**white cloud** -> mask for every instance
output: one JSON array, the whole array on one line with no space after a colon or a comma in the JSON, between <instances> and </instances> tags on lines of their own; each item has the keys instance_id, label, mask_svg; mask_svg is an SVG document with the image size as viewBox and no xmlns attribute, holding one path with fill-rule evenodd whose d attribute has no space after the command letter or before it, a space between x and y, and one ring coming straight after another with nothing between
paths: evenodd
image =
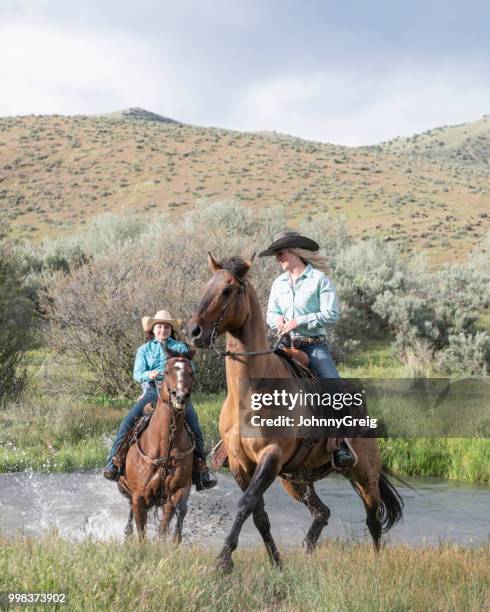
<instances>
[{"instance_id":1,"label":"white cloud","mask_svg":"<svg viewBox=\"0 0 490 612\"><path fill-rule=\"evenodd\" d=\"M0 81L2 85L2 95L0 99L0 115L14 115L32 113L61 113L65 114L106 112L135 105L162 108L176 115L183 110L187 113L194 112L195 104L179 86L179 81L173 65L167 60L163 48L157 49L144 41L117 31L90 31L69 27L4 21L0 27L0 56L3 60L0 66Z\"/></svg>"},{"instance_id":2,"label":"white cloud","mask_svg":"<svg viewBox=\"0 0 490 612\"><path fill-rule=\"evenodd\" d=\"M407 135L440 125L469 121L489 112L490 85L485 78L487 68L465 60L458 64L447 61L430 65L387 58L381 63L354 64L346 58L343 62L330 58L330 63L314 71L285 70L280 64L268 66L266 60L254 72L253 65L244 65L246 59L219 54L219 47L203 46L203 39L179 39L178 33L158 38L147 36L130 27L118 30L100 25L74 25L73 21L51 21L31 13L16 16L6 13L0 24L0 115L39 114L95 114L137 106L188 122L246 130L274 130L309 139L350 145L371 144L400 135ZM242 10L226 13L228 22L239 21ZM246 78L245 74L260 74L267 77ZM16 7L30 4L22 0ZM39 6L44 7L44 0L38 0ZM248 19L256 18L254 11Z\"/></svg>"},{"instance_id":3,"label":"white cloud","mask_svg":"<svg viewBox=\"0 0 490 612\"><path fill-rule=\"evenodd\" d=\"M388 68L361 72L344 68L336 72L295 75L289 74L251 85L238 96L226 119L227 126L245 130L274 130L319 141L350 145L372 144L401 135L408 135L441 125L469 121L489 112L490 85L484 77L485 71L476 66L470 71L467 65L422 67L421 66L397 66L396 74Z\"/></svg>"}]
</instances>

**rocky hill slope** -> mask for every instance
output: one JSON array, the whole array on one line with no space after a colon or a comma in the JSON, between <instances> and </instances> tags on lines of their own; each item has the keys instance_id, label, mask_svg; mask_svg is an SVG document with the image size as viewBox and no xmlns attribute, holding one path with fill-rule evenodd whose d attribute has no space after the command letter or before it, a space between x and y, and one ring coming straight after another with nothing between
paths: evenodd
<instances>
[{"instance_id":1,"label":"rocky hill slope","mask_svg":"<svg viewBox=\"0 0 490 612\"><path fill-rule=\"evenodd\" d=\"M320 214L343 215L352 233L363 238L374 236L398 243L406 255L425 249L435 263L464 258L466 253L479 241L490 225L490 166L487 162L490 143L490 118L454 127L437 128L426 133L370 147L353 148L307 141L283 135L246 133L186 125L140 109L131 109L109 116L32 116L0 118L0 213L14 235L36 240L79 228L91 217L106 211L128 211L149 216L164 210L177 216L206 200L237 200L252 208L286 206L292 222L303 216Z\"/></svg>"}]
</instances>

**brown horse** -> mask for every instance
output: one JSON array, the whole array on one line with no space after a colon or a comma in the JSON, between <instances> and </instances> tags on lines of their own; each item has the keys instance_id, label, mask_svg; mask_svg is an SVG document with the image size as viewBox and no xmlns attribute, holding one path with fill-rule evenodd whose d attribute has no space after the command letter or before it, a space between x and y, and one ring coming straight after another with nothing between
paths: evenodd
<instances>
[{"instance_id":1,"label":"brown horse","mask_svg":"<svg viewBox=\"0 0 490 612\"><path fill-rule=\"evenodd\" d=\"M167 533L170 522L176 513L177 519L173 539L178 544L182 538L182 528L187 509L187 503L192 483L193 439L185 424L185 410L190 396L194 375L190 360L183 357L174 357L167 361L164 376L164 381L160 387L157 405L149 424L135 444L130 447L127 455L124 475L118 480L118 487L121 493L130 499L130 511L125 533L129 537L133 532L133 516L135 521L140 540L145 539L148 508L155 506L163 506L163 516L159 531L161 537Z\"/></svg>"},{"instance_id":2,"label":"brown horse","mask_svg":"<svg viewBox=\"0 0 490 612\"><path fill-rule=\"evenodd\" d=\"M246 355L228 355L226 361L227 395L220 414L219 429L234 478L243 491L232 528L217 559L218 569L230 572L233 566L232 555L238 544L239 534L246 519L252 514L254 522L263 539L271 562L281 565L281 558L270 532L270 522L264 507L264 493L278 475L285 490L294 498L307 506L314 520L304 540L305 551L311 552L315 547L323 527L327 524L330 511L317 495L313 481L326 476L332 470L325 440L318 441L295 469L309 468L311 473L317 472L314 478L289 480L280 472L298 452L303 440L291 438L253 438L241 436L239 424L239 404L245 389L240 387L239 380L270 378L292 378L293 374L287 362L269 350L265 326L256 292L246 277L253 262L234 257L219 264L209 254L208 261L214 275L206 286L203 298L195 313L186 325L187 337L199 347L211 347L217 336L226 332L226 348L229 353L250 353ZM358 457L358 462L346 475L364 503L367 515L366 523L372 537L375 549L379 549L381 534L387 531L401 518L403 503L398 493L383 473L377 440L370 438L353 438L352 446Z\"/></svg>"}]
</instances>

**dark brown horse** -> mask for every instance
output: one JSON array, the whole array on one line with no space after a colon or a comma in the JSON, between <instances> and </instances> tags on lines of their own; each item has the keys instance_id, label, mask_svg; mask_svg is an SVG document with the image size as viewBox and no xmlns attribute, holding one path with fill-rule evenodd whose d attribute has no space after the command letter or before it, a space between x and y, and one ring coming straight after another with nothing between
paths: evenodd
<instances>
[{"instance_id":1,"label":"dark brown horse","mask_svg":"<svg viewBox=\"0 0 490 612\"><path fill-rule=\"evenodd\" d=\"M193 440L185 424L185 412L193 384L193 370L190 360L183 357L175 357L167 361L163 382L160 388L157 406L148 426L136 443L131 446L127 455L124 475L118 480L118 486L121 493L130 499L130 512L125 532L127 537L133 533L133 516L136 523L137 531L140 539L145 538L148 509L155 506L163 506L163 516L159 531L162 537L166 532L175 513L177 518L173 538L176 543L181 542L183 522L187 511L187 503L192 483Z\"/></svg>"},{"instance_id":2,"label":"dark brown horse","mask_svg":"<svg viewBox=\"0 0 490 612\"><path fill-rule=\"evenodd\" d=\"M239 401L246 402L245 386L238 384L240 380L268 378L292 378L293 374L287 362L269 350L261 309L255 290L246 277L252 263L236 257L220 264L209 255L208 262L214 275L206 286L201 303L186 326L187 337L199 347L209 347L218 335L226 333L226 349L232 353L252 353L256 354L228 356L226 360L227 395L220 414L219 429L234 477L243 492L233 526L217 559L218 568L228 572L233 568L232 553L236 548L243 523L252 513L254 522L262 537L271 561L280 566L281 558L271 534L269 519L264 507L264 493L278 475L285 490L294 498L307 506L314 520L303 542L307 551L314 549L323 528L327 523L330 512L315 491L313 481L324 477L332 470L325 440L319 440L307 455L294 469L301 470L305 468L318 475L310 479L287 479L282 470L298 453L303 440L292 438L258 438L242 437L239 424ZM377 550L382 533L387 531L401 518L403 504L399 495L383 473L377 440L370 438L353 438L352 446L358 457L358 462L346 475L364 502L367 516L366 523Z\"/></svg>"}]
</instances>

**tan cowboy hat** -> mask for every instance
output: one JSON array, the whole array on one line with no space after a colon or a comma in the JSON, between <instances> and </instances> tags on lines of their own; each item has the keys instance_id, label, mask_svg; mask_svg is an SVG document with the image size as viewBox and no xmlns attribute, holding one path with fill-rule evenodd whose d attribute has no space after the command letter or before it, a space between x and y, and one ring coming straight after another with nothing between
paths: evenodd
<instances>
[{"instance_id":1,"label":"tan cowboy hat","mask_svg":"<svg viewBox=\"0 0 490 612\"><path fill-rule=\"evenodd\" d=\"M179 331L181 324L181 319L173 319L169 312L166 310L160 310L155 314L154 318L146 316L141 319L143 330L146 332L151 332L153 327L157 323L167 323L171 325L174 331Z\"/></svg>"}]
</instances>

